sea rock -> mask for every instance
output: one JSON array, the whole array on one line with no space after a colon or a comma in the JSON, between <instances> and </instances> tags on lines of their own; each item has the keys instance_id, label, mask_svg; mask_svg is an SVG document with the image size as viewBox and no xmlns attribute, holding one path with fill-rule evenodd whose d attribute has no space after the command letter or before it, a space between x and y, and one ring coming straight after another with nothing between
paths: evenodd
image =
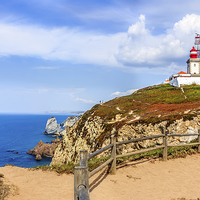
<instances>
[{"instance_id":1,"label":"sea rock","mask_svg":"<svg viewBox=\"0 0 200 200\"><path fill-rule=\"evenodd\" d=\"M69 128L73 127L76 122L80 119L81 115L77 116L72 116L68 117L65 121L60 124L62 126L64 127L62 128L71 127Z\"/></svg>"},{"instance_id":2,"label":"sea rock","mask_svg":"<svg viewBox=\"0 0 200 200\"><path fill-rule=\"evenodd\" d=\"M37 157L34 159L39 160L43 159L42 158L42 156L53 157L55 150L61 141L61 139L57 138L56 139L52 144L47 143L49 144L43 142L43 141L38 142L38 144L32 149L26 152L29 154L35 155Z\"/></svg>"},{"instance_id":3,"label":"sea rock","mask_svg":"<svg viewBox=\"0 0 200 200\"><path fill-rule=\"evenodd\" d=\"M44 134L59 134L62 130L61 126L59 125L61 124L57 124L57 121L55 117L50 117L52 118L49 118L46 125Z\"/></svg>"},{"instance_id":4,"label":"sea rock","mask_svg":"<svg viewBox=\"0 0 200 200\"><path fill-rule=\"evenodd\" d=\"M37 161L42 160L42 156L39 154L37 154L35 160L39 160Z\"/></svg>"}]
</instances>

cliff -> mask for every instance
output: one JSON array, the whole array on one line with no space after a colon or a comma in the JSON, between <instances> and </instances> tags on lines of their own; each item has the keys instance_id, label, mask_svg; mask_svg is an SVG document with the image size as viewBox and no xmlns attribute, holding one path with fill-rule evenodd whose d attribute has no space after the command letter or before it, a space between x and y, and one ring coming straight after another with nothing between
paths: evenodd
<instances>
[{"instance_id":1,"label":"cliff","mask_svg":"<svg viewBox=\"0 0 200 200\"><path fill-rule=\"evenodd\" d=\"M90 153L109 144L110 142L110 137L116 136L118 141L131 139L134 138L139 138L144 136L162 134L162 129L166 128L169 134L174 133L178 133L182 134L187 133L196 133L200 127L198 123L200 119L200 103L199 99L200 95L200 86L194 85L186 86L179 88L170 86L169 84L163 84L149 87L138 90L129 96L119 97L105 103L96 105L81 116L80 120L76 123L70 131L65 134L62 141L57 147L51 164L64 164L70 161L77 162L79 158L79 150L86 149ZM124 145L118 147L121 153L126 152L133 151L136 149L145 148L158 145L162 143L162 139L155 140L149 140L134 144ZM168 142L173 143L188 142L195 138L193 137L169 138ZM105 152L102 156L106 156Z\"/></svg>"}]
</instances>

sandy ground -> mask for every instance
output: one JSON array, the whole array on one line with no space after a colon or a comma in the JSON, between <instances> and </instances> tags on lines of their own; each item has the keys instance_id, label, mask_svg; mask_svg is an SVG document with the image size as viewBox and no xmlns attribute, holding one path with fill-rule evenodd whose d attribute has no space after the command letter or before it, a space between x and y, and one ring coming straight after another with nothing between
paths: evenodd
<instances>
[{"instance_id":1,"label":"sandy ground","mask_svg":"<svg viewBox=\"0 0 200 200\"><path fill-rule=\"evenodd\" d=\"M144 160L136 162L131 162L126 165L128 166L118 167L116 175L107 175L104 170L90 178L90 200L120 200L124 199L145 200L168 200L181 198L192 199L196 199L200 198L200 154L189 156L187 158L183 158L172 160L166 162L155 160ZM40 170L32 171L28 169L9 166L0 168L0 173L4 173L6 184L13 184L18 187L19 194L14 196L10 196L6 199L13 200L67 200L71 200L74 198L73 193L73 175L68 175L64 174L60 175L54 172L44 172Z\"/></svg>"}]
</instances>

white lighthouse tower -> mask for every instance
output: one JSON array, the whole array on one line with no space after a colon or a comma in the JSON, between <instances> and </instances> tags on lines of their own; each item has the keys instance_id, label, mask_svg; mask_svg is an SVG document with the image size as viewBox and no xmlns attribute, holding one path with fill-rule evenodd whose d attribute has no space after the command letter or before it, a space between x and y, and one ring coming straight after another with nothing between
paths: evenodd
<instances>
[{"instance_id":1,"label":"white lighthouse tower","mask_svg":"<svg viewBox=\"0 0 200 200\"><path fill-rule=\"evenodd\" d=\"M187 73L190 74L192 75L190 76L200 77L200 34L196 33L195 41L194 45L195 43L195 48L193 47L190 51L190 57L187 61Z\"/></svg>"},{"instance_id":2,"label":"white lighthouse tower","mask_svg":"<svg viewBox=\"0 0 200 200\"><path fill-rule=\"evenodd\" d=\"M198 58L198 53L197 53L198 51L193 47L190 51L190 57L187 61L187 73L190 74L192 75L190 76L196 76L200 74L200 58Z\"/></svg>"},{"instance_id":3,"label":"white lighthouse tower","mask_svg":"<svg viewBox=\"0 0 200 200\"><path fill-rule=\"evenodd\" d=\"M193 47L190 51L190 58L186 61L187 65L187 73L183 72L182 71L176 74L173 74L170 78L169 76L170 84L170 85L174 86L179 87L182 85L188 85L195 84L200 85L200 34L197 34L196 32L195 43L195 48L193 45Z\"/></svg>"}]
</instances>

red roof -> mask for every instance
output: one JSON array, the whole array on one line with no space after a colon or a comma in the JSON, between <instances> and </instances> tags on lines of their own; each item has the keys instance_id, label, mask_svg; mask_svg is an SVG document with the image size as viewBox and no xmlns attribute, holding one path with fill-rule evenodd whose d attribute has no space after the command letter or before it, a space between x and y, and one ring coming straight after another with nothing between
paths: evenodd
<instances>
[{"instance_id":1,"label":"red roof","mask_svg":"<svg viewBox=\"0 0 200 200\"><path fill-rule=\"evenodd\" d=\"M193 48L189 51L192 52L193 51L197 51L194 47L193 45Z\"/></svg>"},{"instance_id":2,"label":"red roof","mask_svg":"<svg viewBox=\"0 0 200 200\"><path fill-rule=\"evenodd\" d=\"M176 74L188 74L186 72L180 71L180 72Z\"/></svg>"}]
</instances>

